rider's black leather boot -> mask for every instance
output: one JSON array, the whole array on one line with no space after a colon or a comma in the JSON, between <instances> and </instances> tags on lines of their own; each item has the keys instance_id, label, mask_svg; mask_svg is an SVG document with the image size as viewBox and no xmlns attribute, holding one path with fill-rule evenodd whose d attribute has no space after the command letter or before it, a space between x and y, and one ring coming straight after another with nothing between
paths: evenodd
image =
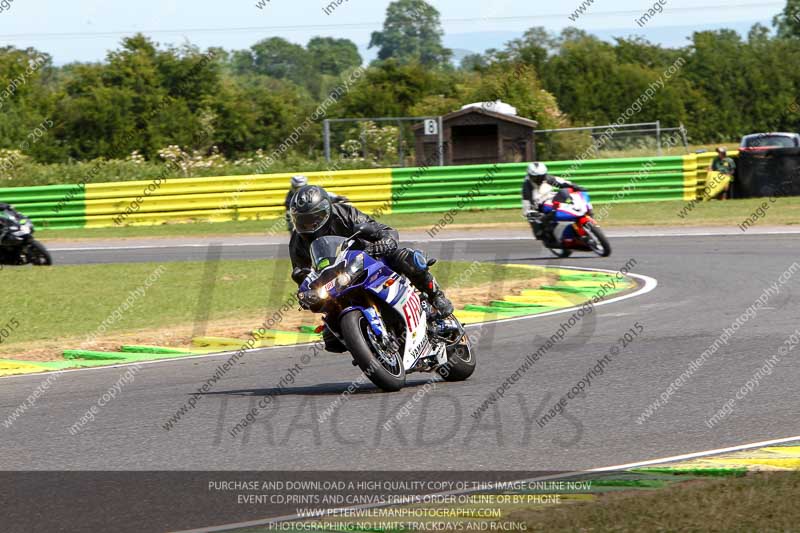
<instances>
[{"instance_id":1,"label":"rider's black leather boot","mask_svg":"<svg viewBox=\"0 0 800 533\"><path fill-rule=\"evenodd\" d=\"M416 286L419 290L427 295L431 302L438 312L439 318L443 318L453 314L454 310L453 304L446 296L430 272L427 272L417 280L413 280Z\"/></svg>"}]
</instances>

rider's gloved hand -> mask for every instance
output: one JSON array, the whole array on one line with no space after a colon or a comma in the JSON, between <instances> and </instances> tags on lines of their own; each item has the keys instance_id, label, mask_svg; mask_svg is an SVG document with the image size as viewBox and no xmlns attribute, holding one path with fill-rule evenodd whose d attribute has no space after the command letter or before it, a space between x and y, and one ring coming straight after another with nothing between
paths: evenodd
<instances>
[{"instance_id":1,"label":"rider's gloved hand","mask_svg":"<svg viewBox=\"0 0 800 533\"><path fill-rule=\"evenodd\" d=\"M295 267L292 272L291 275L292 280L299 285L301 284L312 271L311 269L307 268Z\"/></svg>"},{"instance_id":2,"label":"rider's gloved hand","mask_svg":"<svg viewBox=\"0 0 800 533\"><path fill-rule=\"evenodd\" d=\"M384 256L396 250L398 246L397 242L392 238L387 238L368 244L365 248L366 253L372 256Z\"/></svg>"}]
</instances>

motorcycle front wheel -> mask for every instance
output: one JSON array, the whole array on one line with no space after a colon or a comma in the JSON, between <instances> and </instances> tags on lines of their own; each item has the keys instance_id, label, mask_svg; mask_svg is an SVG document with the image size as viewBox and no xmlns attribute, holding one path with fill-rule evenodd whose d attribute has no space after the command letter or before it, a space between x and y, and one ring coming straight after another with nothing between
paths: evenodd
<instances>
[{"instance_id":1,"label":"motorcycle front wheel","mask_svg":"<svg viewBox=\"0 0 800 533\"><path fill-rule=\"evenodd\" d=\"M47 266L52 265L52 257L45 247L38 241L34 239L28 246L26 255L29 263L36 266Z\"/></svg>"},{"instance_id":2,"label":"motorcycle front wheel","mask_svg":"<svg viewBox=\"0 0 800 533\"><path fill-rule=\"evenodd\" d=\"M379 388L388 392L394 392L404 388L406 377L401 354L397 351L392 353L384 347L372 330L366 317L358 310L347 312L340 320L341 332L347 347L356 363L368 378Z\"/></svg>"},{"instance_id":3,"label":"motorcycle front wheel","mask_svg":"<svg viewBox=\"0 0 800 533\"><path fill-rule=\"evenodd\" d=\"M611 253L611 247L606 237L600 228L590 223L585 223L584 228L587 234L584 239L588 247L595 253L601 257L608 257Z\"/></svg>"}]
</instances>

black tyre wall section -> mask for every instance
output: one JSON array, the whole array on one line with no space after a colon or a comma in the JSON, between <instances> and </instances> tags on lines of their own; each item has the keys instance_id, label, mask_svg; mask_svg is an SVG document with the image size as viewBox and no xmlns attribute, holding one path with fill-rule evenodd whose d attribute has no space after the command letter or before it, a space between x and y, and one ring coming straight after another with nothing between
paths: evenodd
<instances>
[{"instance_id":1,"label":"black tyre wall section","mask_svg":"<svg viewBox=\"0 0 800 533\"><path fill-rule=\"evenodd\" d=\"M740 152L738 158L736 180L734 188L735 198L782 196L800 196L800 148L776 148L759 151L748 151Z\"/></svg>"}]
</instances>

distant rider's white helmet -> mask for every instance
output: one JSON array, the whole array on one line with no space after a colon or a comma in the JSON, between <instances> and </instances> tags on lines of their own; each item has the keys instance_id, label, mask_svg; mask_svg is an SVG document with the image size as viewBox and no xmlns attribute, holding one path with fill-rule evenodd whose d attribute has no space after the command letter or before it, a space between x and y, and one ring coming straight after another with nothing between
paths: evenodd
<instances>
[{"instance_id":1,"label":"distant rider's white helmet","mask_svg":"<svg viewBox=\"0 0 800 533\"><path fill-rule=\"evenodd\" d=\"M296 175L291 178L291 186L292 190L297 190L302 187L308 185L308 177L301 175Z\"/></svg>"},{"instance_id":2,"label":"distant rider's white helmet","mask_svg":"<svg viewBox=\"0 0 800 533\"><path fill-rule=\"evenodd\" d=\"M540 184L548 172L547 166L543 163L539 162L533 162L528 165L527 170L527 175L529 179L538 184Z\"/></svg>"}]
</instances>

